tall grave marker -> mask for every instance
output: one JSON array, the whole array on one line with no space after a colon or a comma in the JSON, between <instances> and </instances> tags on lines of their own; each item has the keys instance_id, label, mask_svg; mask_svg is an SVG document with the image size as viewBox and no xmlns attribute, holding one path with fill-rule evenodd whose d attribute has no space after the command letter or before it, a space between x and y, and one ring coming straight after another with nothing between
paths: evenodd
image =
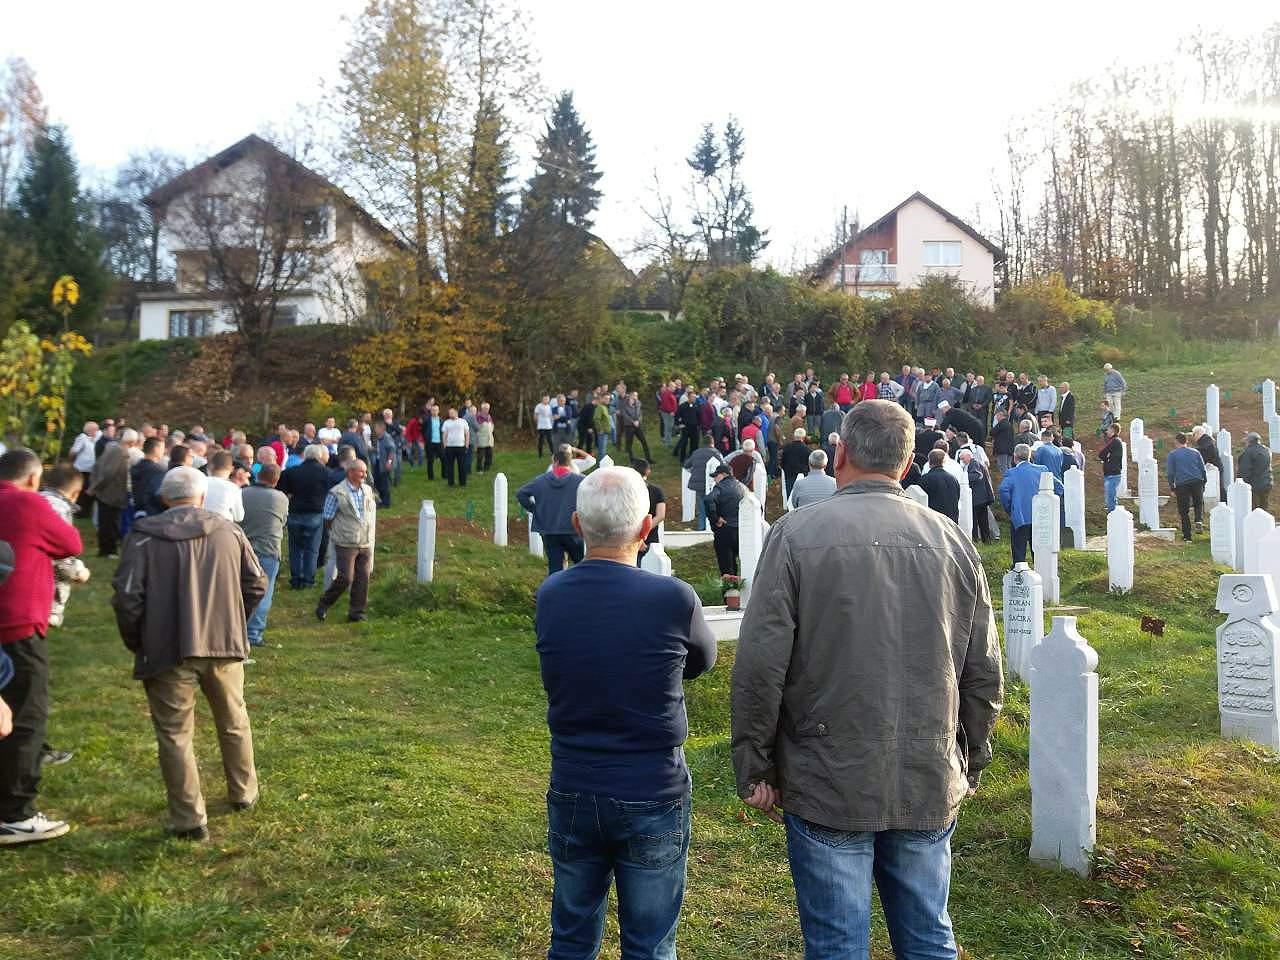
<instances>
[{"instance_id":1,"label":"tall grave marker","mask_svg":"<svg viewBox=\"0 0 1280 960\"><path fill-rule=\"evenodd\" d=\"M508 497L508 482L504 473L500 472L494 477L493 488L493 509L494 523L493 538L495 545L503 547L508 546L508 530L507 519Z\"/></svg>"},{"instance_id":2,"label":"tall grave marker","mask_svg":"<svg viewBox=\"0 0 1280 960\"><path fill-rule=\"evenodd\" d=\"M1036 571L1042 576L1045 601L1055 605L1060 599L1060 584L1058 574L1058 555L1060 548L1060 531L1061 509L1060 498L1054 491L1052 474L1046 471L1040 474L1039 491L1032 499L1032 547Z\"/></svg>"},{"instance_id":3,"label":"tall grave marker","mask_svg":"<svg viewBox=\"0 0 1280 960\"><path fill-rule=\"evenodd\" d=\"M1064 487L1064 505L1066 526L1072 533L1073 549L1084 550L1086 541L1085 516L1085 480L1083 471L1074 467L1065 471L1063 479Z\"/></svg>"},{"instance_id":4,"label":"tall grave marker","mask_svg":"<svg viewBox=\"0 0 1280 960\"><path fill-rule=\"evenodd\" d=\"M1221 732L1223 737L1242 737L1280 751L1280 705L1277 698L1277 659L1280 655L1280 630L1271 619L1277 608L1276 589L1271 577L1258 574L1233 574L1220 577L1216 608L1228 618L1217 630L1217 667Z\"/></svg>"},{"instance_id":5,"label":"tall grave marker","mask_svg":"<svg viewBox=\"0 0 1280 960\"><path fill-rule=\"evenodd\" d=\"M1007 668L1010 674L1024 681L1030 680L1030 653L1044 636L1042 577L1023 562L1018 562L1003 579L1003 613Z\"/></svg>"},{"instance_id":6,"label":"tall grave marker","mask_svg":"<svg viewBox=\"0 0 1280 960\"><path fill-rule=\"evenodd\" d=\"M1133 517L1124 507L1118 506L1107 516L1107 551L1109 582L1109 590L1117 592L1126 593L1132 590L1134 579L1134 562L1135 546Z\"/></svg>"}]
</instances>

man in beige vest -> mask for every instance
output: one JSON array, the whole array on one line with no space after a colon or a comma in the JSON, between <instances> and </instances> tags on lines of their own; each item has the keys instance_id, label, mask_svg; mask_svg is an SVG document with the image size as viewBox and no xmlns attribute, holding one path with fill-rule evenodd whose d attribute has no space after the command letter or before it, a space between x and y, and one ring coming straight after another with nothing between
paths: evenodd
<instances>
[{"instance_id":1,"label":"man in beige vest","mask_svg":"<svg viewBox=\"0 0 1280 960\"><path fill-rule=\"evenodd\" d=\"M365 481L367 470L365 462L357 458L347 462L345 479L330 490L326 499L323 515L336 560L336 575L322 596L316 609L316 619L325 620L329 608L350 588L348 620L352 622L364 621L376 523L377 495Z\"/></svg>"}]
</instances>

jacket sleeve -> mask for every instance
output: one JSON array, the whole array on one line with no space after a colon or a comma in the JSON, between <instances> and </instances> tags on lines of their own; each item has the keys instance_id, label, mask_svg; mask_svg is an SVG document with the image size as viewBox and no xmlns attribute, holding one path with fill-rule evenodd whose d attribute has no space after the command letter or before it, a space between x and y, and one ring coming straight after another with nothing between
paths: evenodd
<instances>
[{"instance_id":1,"label":"jacket sleeve","mask_svg":"<svg viewBox=\"0 0 1280 960\"><path fill-rule=\"evenodd\" d=\"M247 538L237 527L233 527L241 549L240 570L241 591L246 612L252 613L266 593L267 577Z\"/></svg>"},{"instance_id":2,"label":"jacket sleeve","mask_svg":"<svg viewBox=\"0 0 1280 960\"><path fill-rule=\"evenodd\" d=\"M686 680L695 678L712 669L717 659L717 646L714 636L703 615L701 603L690 587L691 617L688 635L687 652L683 676Z\"/></svg>"},{"instance_id":3,"label":"jacket sleeve","mask_svg":"<svg viewBox=\"0 0 1280 960\"><path fill-rule=\"evenodd\" d=\"M147 585L148 562L145 547L151 538L136 535L128 537L122 551L122 558L113 580L113 593L112 602L120 634L125 647L135 652L141 647Z\"/></svg>"},{"instance_id":4,"label":"jacket sleeve","mask_svg":"<svg viewBox=\"0 0 1280 960\"><path fill-rule=\"evenodd\" d=\"M83 548L81 537L77 529L71 524L64 521L41 496L35 509L40 510L40 520L39 529L43 549L53 560L60 560L80 554Z\"/></svg>"},{"instance_id":5,"label":"jacket sleeve","mask_svg":"<svg viewBox=\"0 0 1280 960\"><path fill-rule=\"evenodd\" d=\"M773 755L787 674L789 670L797 625L797 599L798 583L789 544L776 527L767 534L750 601L743 620L731 684L731 747L737 787L740 797L749 794L749 784L760 782L778 785Z\"/></svg>"},{"instance_id":6,"label":"jacket sleeve","mask_svg":"<svg viewBox=\"0 0 1280 960\"><path fill-rule=\"evenodd\" d=\"M535 478L521 486L516 493L516 497L519 504L528 512L533 512L535 500L534 495L534 488L539 478Z\"/></svg>"},{"instance_id":7,"label":"jacket sleeve","mask_svg":"<svg viewBox=\"0 0 1280 960\"><path fill-rule=\"evenodd\" d=\"M1003 703L1003 678L1000 645L993 613L988 583L981 565L974 563L974 574L977 587L975 607L972 617L968 646L959 681L960 706L959 721L968 747L968 777L975 786L982 771L990 763L992 755L990 737Z\"/></svg>"},{"instance_id":8,"label":"jacket sleeve","mask_svg":"<svg viewBox=\"0 0 1280 960\"><path fill-rule=\"evenodd\" d=\"M1012 496L1012 474L1007 472L1002 478L998 491L1000 502L1006 513L1011 512Z\"/></svg>"}]
</instances>

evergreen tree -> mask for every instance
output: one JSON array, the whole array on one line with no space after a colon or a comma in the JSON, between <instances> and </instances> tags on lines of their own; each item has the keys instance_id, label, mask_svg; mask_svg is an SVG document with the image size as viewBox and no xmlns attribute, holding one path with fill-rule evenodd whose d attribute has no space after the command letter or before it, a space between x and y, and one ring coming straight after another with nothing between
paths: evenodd
<instances>
[{"instance_id":1,"label":"evergreen tree","mask_svg":"<svg viewBox=\"0 0 1280 960\"><path fill-rule=\"evenodd\" d=\"M714 267L750 264L768 244L763 232L753 224L754 208L748 189L743 181L741 168L745 157L745 134L735 118L730 117L718 142L712 124L706 124L687 163L695 173L693 223L701 233L710 265Z\"/></svg>"},{"instance_id":2,"label":"evergreen tree","mask_svg":"<svg viewBox=\"0 0 1280 960\"><path fill-rule=\"evenodd\" d=\"M537 171L530 181L525 198L525 209L533 216L549 219L560 224L589 231L593 223L592 215L599 206L601 192L595 187L602 175L596 166L594 145L574 106L572 92L566 91L560 94L552 111L545 133L538 143Z\"/></svg>"},{"instance_id":3,"label":"evergreen tree","mask_svg":"<svg viewBox=\"0 0 1280 960\"><path fill-rule=\"evenodd\" d=\"M465 289L474 284L490 286L486 281L499 273L500 242L510 228L513 211L511 181L511 152L502 110L492 99L486 98L478 107L468 160L466 182L461 199L457 251L458 276L450 279Z\"/></svg>"},{"instance_id":4,"label":"evergreen tree","mask_svg":"<svg viewBox=\"0 0 1280 960\"><path fill-rule=\"evenodd\" d=\"M44 333L61 328L62 318L52 307L50 297L53 284L62 274L72 275L79 283L81 298L69 317L72 328L88 331L97 322L108 288L108 275L101 262L102 241L93 223L93 208L81 194L77 166L62 127L45 127L34 140L26 156L16 194L17 230L37 260L36 280L23 310L35 329Z\"/></svg>"}]
</instances>

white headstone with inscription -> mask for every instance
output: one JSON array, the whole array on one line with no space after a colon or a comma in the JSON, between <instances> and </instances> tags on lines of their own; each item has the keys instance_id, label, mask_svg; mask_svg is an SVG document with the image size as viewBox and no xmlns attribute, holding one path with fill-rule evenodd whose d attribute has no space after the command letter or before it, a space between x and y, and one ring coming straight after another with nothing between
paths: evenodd
<instances>
[{"instance_id":1,"label":"white headstone with inscription","mask_svg":"<svg viewBox=\"0 0 1280 960\"><path fill-rule=\"evenodd\" d=\"M1072 532L1073 548L1079 550L1084 549L1086 541L1085 518L1085 484L1083 471L1075 467L1065 471L1063 479L1065 520L1066 527Z\"/></svg>"},{"instance_id":2,"label":"white headstone with inscription","mask_svg":"<svg viewBox=\"0 0 1280 960\"><path fill-rule=\"evenodd\" d=\"M1145 459L1154 459L1154 442L1151 437L1144 436L1139 438L1134 445L1134 462L1139 464Z\"/></svg>"},{"instance_id":3,"label":"white headstone with inscription","mask_svg":"<svg viewBox=\"0 0 1280 960\"><path fill-rule=\"evenodd\" d=\"M966 477L959 481L960 487L960 495L958 509L958 524L965 535L972 538L973 524L973 501L972 490Z\"/></svg>"},{"instance_id":4,"label":"white headstone with inscription","mask_svg":"<svg viewBox=\"0 0 1280 960\"><path fill-rule=\"evenodd\" d=\"M1263 538L1275 529L1275 518L1267 511L1257 507L1246 516L1243 526L1243 568L1242 573L1261 573L1259 563L1259 550Z\"/></svg>"},{"instance_id":5,"label":"white headstone with inscription","mask_svg":"<svg viewBox=\"0 0 1280 960\"><path fill-rule=\"evenodd\" d=\"M1114 592L1126 593L1132 590L1134 581L1134 556L1135 552L1134 525L1132 514L1122 506L1118 506L1107 516L1107 551L1109 582L1109 589Z\"/></svg>"},{"instance_id":6,"label":"white headstone with inscription","mask_svg":"<svg viewBox=\"0 0 1280 960\"><path fill-rule=\"evenodd\" d=\"M749 599L763 545L763 541L766 530L761 505L754 495L748 491L744 493L739 503L738 528L740 571L743 584L741 590L744 608Z\"/></svg>"},{"instance_id":7,"label":"white headstone with inscription","mask_svg":"<svg viewBox=\"0 0 1280 960\"><path fill-rule=\"evenodd\" d=\"M1235 523L1233 510L1224 503L1218 503L1209 513L1211 554L1213 562L1234 566L1235 556Z\"/></svg>"},{"instance_id":8,"label":"white headstone with inscription","mask_svg":"<svg viewBox=\"0 0 1280 960\"><path fill-rule=\"evenodd\" d=\"M1237 572L1244 573L1244 524L1252 508L1252 491L1248 484L1241 480L1235 480L1228 489L1228 505L1233 513L1234 527L1234 537L1232 567Z\"/></svg>"},{"instance_id":9,"label":"white headstone with inscription","mask_svg":"<svg viewBox=\"0 0 1280 960\"><path fill-rule=\"evenodd\" d=\"M493 485L493 509L494 523L493 538L495 545L504 547L508 545L508 530L507 519L508 497L508 482L504 473L500 472L495 475Z\"/></svg>"},{"instance_id":10,"label":"white headstone with inscription","mask_svg":"<svg viewBox=\"0 0 1280 960\"><path fill-rule=\"evenodd\" d=\"M1206 481L1203 494L1204 509L1211 512L1214 507L1220 502L1221 480L1221 474L1217 466L1210 464L1206 464Z\"/></svg>"},{"instance_id":11,"label":"white headstone with inscription","mask_svg":"<svg viewBox=\"0 0 1280 960\"><path fill-rule=\"evenodd\" d=\"M1099 745L1097 654L1077 631L1075 616L1054 616L1050 633L1032 650L1030 688L1030 775L1032 818L1031 861L1047 865L1058 865L1087 877L1096 837L1097 766Z\"/></svg>"},{"instance_id":12,"label":"white headstone with inscription","mask_svg":"<svg viewBox=\"0 0 1280 960\"><path fill-rule=\"evenodd\" d=\"M1129 433L1130 437L1128 445L1131 451L1135 451L1137 445L1137 441L1145 435L1144 421L1139 418L1135 418L1131 420ZM1136 451L1134 454L1136 463Z\"/></svg>"},{"instance_id":13,"label":"white headstone with inscription","mask_svg":"<svg viewBox=\"0 0 1280 960\"><path fill-rule=\"evenodd\" d=\"M1220 400L1220 391L1216 384L1210 384L1206 389L1206 421L1212 431L1216 433L1220 426L1219 416Z\"/></svg>"},{"instance_id":14,"label":"white headstone with inscription","mask_svg":"<svg viewBox=\"0 0 1280 960\"><path fill-rule=\"evenodd\" d=\"M1058 555L1060 547L1061 498L1054 492L1053 475L1046 471L1040 475L1038 493L1034 495L1032 503L1032 546L1035 568L1042 578L1045 602L1056 605L1060 599L1060 586L1058 574Z\"/></svg>"},{"instance_id":15,"label":"white headstone with inscription","mask_svg":"<svg viewBox=\"0 0 1280 960\"><path fill-rule=\"evenodd\" d=\"M1031 652L1044 635L1043 616L1043 593L1042 578L1025 563L1019 561L1003 579L1003 613L1007 671L1026 682L1029 678Z\"/></svg>"},{"instance_id":16,"label":"white headstone with inscription","mask_svg":"<svg viewBox=\"0 0 1280 960\"><path fill-rule=\"evenodd\" d=\"M640 563L641 568L660 575L667 576L672 576L672 562L660 543L650 543L646 551L641 558Z\"/></svg>"},{"instance_id":17,"label":"white headstone with inscription","mask_svg":"<svg viewBox=\"0 0 1280 960\"><path fill-rule=\"evenodd\" d=\"M434 561L436 546L436 514L433 501L423 500L420 507L418 529L416 579L419 584L432 582L434 575Z\"/></svg>"},{"instance_id":18,"label":"white headstone with inscription","mask_svg":"<svg viewBox=\"0 0 1280 960\"><path fill-rule=\"evenodd\" d=\"M1280 629L1270 618L1277 608L1276 588L1271 576L1230 574L1220 578L1216 608L1228 618L1217 630L1217 670L1221 732L1223 737L1242 737L1280 751L1280 704L1278 693L1277 659L1280 655Z\"/></svg>"},{"instance_id":19,"label":"white headstone with inscription","mask_svg":"<svg viewBox=\"0 0 1280 960\"><path fill-rule=\"evenodd\" d=\"M1152 530L1160 528L1158 493L1158 464L1153 458L1149 457L1138 462L1138 480L1139 522Z\"/></svg>"},{"instance_id":20,"label":"white headstone with inscription","mask_svg":"<svg viewBox=\"0 0 1280 960\"><path fill-rule=\"evenodd\" d=\"M681 521L685 523L691 522L695 519L696 511L696 503L695 492L689 488L690 471L682 467L681 472L680 488L681 494Z\"/></svg>"}]
</instances>

